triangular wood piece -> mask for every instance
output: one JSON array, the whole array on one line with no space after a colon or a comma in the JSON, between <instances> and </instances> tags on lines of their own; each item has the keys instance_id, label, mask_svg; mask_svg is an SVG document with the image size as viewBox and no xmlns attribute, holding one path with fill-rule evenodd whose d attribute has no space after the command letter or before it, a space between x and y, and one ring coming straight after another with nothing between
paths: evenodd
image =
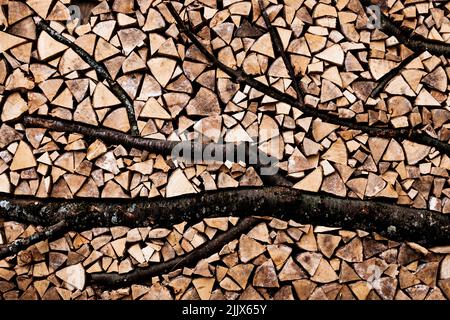
<instances>
[{"instance_id":1,"label":"triangular wood piece","mask_svg":"<svg viewBox=\"0 0 450 320\"><path fill-rule=\"evenodd\" d=\"M93 106L95 109L113 106L118 105L121 103L119 99L101 82L99 82L96 87L93 94Z\"/></svg>"},{"instance_id":2,"label":"triangular wood piece","mask_svg":"<svg viewBox=\"0 0 450 320\"><path fill-rule=\"evenodd\" d=\"M185 194L196 193L196 191L181 169L177 169L169 177L166 189L166 196L169 197L173 197Z\"/></svg>"},{"instance_id":3,"label":"triangular wood piece","mask_svg":"<svg viewBox=\"0 0 450 320\"><path fill-rule=\"evenodd\" d=\"M162 87L164 87L167 85L171 78L176 66L176 61L171 59L158 57L157 58L153 58L147 62L147 64L156 80L157 80Z\"/></svg>"},{"instance_id":4,"label":"triangular wood piece","mask_svg":"<svg viewBox=\"0 0 450 320\"><path fill-rule=\"evenodd\" d=\"M169 113L161 106L155 98L150 98L146 103L143 108L140 114L140 117L146 118L167 119L171 119L171 117Z\"/></svg>"},{"instance_id":5,"label":"triangular wood piece","mask_svg":"<svg viewBox=\"0 0 450 320\"><path fill-rule=\"evenodd\" d=\"M28 144L23 141L20 141L19 145L14 155L14 157L10 166L10 171L15 171L33 167L37 166L37 163L35 159L31 148Z\"/></svg>"},{"instance_id":6,"label":"triangular wood piece","mask_svg":"<svg viewBox=\"0 0 450 320\"><path fill-rule=\"evenodd\" d=\"M43 31L42 31L38 39L37 46L38 53L41 60L46 60L54 57L60 53L68 48L67 46L59 42L51 37L47 32Z\"/></svg>"},{"instance_id":7,"label":"triangular wood piece","mask_svg":"<svg viewBox=\"0 0 450 320\"><path fill-rule=\"evenodd\" d=\"M293 188L301 190L314 192L318 192L322 183L323 174L322 173L322 168L318 167L299 182L294 185Z\"/></svg>"},{"instance_id":8,"label":"triangular wood piece","mask_svg":"<svg viewBox=\"0 0 450 320\"><path fill-rule=\"evenodd\" d=\"M0 31L0 53L3 53L8 50L16 46L25 42L26 42L26 40L22 38L18 37L2 31Z\"/></svg>"},{"instance_id":9,"label":"triangular wood piece","mask_svg":"<svg viewBox=\"0 0 450 320\"><path fill-rule=\"evenodd\" d=\"M44 19L46 18L50 7L53 1L54 0L28 0L27 3L40 17Z\"/></svg>"}]
</instances>

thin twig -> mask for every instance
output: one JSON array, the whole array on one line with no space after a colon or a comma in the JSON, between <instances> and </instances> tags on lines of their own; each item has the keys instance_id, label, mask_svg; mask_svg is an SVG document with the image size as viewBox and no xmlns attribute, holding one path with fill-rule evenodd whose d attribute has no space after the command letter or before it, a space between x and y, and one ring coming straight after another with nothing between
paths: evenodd
<instances>
[{"instance_id":1,"label":"thin twig","mask_svg":"<svg viewBox=\"0 0 450 320\"><path fill-rule=\"evenodd\" d=\"M200 260L204 259L221 250L221 248L231 241L238 238L242 234L247 232L261 220L251 217L247 217L238 222L238 224L227 231L215 237L211 240L206 242L189 253L161 263L152 264L145 268L140 268L126 274L108 273L91 274L90 282L100 285L104 285L110 287L115 287L126 286L135 283L149 282L152 276L165 274L177 269L195 266Z\"/></svg>"},{"instance_id":2,"label":"thin twig","mask_svg":"<svg viewBox=\"0 0 450 320\"><path fill-rule=\"evenodd\" d=\"M97 61L83 49L59 33L42 20L39 20L36 24L37 28L46 32L55 40L66 45L74 51L89 65L97 72L100 77L108 82L111 90L126 108L131 130L131 134L135 136L139 136L139 131L135 114L133 103L125 91L110 75L105 67Z\"/></svg>"},{"instance_id":3,"label":"thin twig","mask_svg":"<svg viewBox=\"0 0 450 320\"><path fill-rule=\"evenodd\" d=\"M303 112L305 116L317 117L325 122L337 125L351 129L361 131L375 137L392 138L403 140L407 139L420 144L424 144L435 147L436 149L445 154L450 155L450 145L446 142L441 141L419 131L414 129L399 129L384 127L374 127L360 124L350 120L340 118L336 115L301 104L298 100L289 95L282 92L272 86L268 86L256 80L240 70L235 70L225 65L207 50L194 34L188 30L178 13L171 3L166 3L168 9L174 18L179 28L199 50L212 64L226 73L237 81L246 84L263 93L279 101L295 106Z\"/></svg>"},{"instance_id":4,"label":"thin twig","mask_svg":"<svg viewBox=\"0 0 450 320\"><path fill-rule=\"evenodd\" d=\"M391 70L380 78L377 83L377 85L372 91L370 96L375 99L382 91L389 81L393 79L396 75L400 73L403 68L407 66L407 65L421 54L420 52L417 52L412 54L401 62L397 67Z\"/></svg>"},{"instance_id":5,"label":"thin twig","mask_svg":"<svg viewBox=\"0 0 450 320\"><path fill-rule=\"evenodd\" d=\"M292 219L300 223L327 226L338 226L344 228L365 230L369 232L376 232L395 241L413 241L426 246L449 245L450 216L436 211L417 209L378 201L358 200L346 198L338 198L328 195L306 192L287 187L264 187L262 188L239 188L192 194L172 198L148 199L139 198L135 199L81 199L69 200L48 199L44 200L0 197L0 218L45 226L53 225L64 219L73 230L84 230L94 227L108 227L120 225L131 227L157 226L168 227L184 221L188 223L211 217L234 216L238 217L259 216L269 216L284 219Z\"/></svg>"},{"instance_id":6,"label":"thin twig","mask_svg":"<svg viewBox=\"0 0 450 320\"><path fill-rule=\"evenodd\" d=\"M285 66L292 81L293 87L297 95L297 97L300 103L303 104L303 98L304 94L298 84L295 74L295 72L290 59L287 54L284 50L282 41L277 31L273 26L270 21L269 17L264 6L263 0L258 0L259 5L263 19L269 31L273 44L276 53L281 56Z\"/></svg>"},{"instance_id":7,"label":"thin twig","mask_svg":"<svg viewBox=\"0 0 450 320\"><path fill-rule=\"evenodd\" d=\"M18 239L6 245L0 246L0 260L12 255L16 254L22 250L24 250L30 246L39 242L42 241L54 238L64 233L67 229L67 224L65 220L63 220L45 229L44 231L36 233L28 237L24 238Z\"/></svg>"}]
</instances>

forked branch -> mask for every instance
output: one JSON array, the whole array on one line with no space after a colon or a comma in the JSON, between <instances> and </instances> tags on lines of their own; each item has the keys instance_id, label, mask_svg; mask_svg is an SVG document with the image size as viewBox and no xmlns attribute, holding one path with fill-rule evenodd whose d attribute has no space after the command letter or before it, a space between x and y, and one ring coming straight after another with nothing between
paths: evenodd
<instances>
[{"instance_id":1,"label":"forked branch","mask_svg":"<svg viewBox=\"0 0 450 320\"><path fill-rule=\"evenodd\" d=\"M261 92L281 102L287 103L300 109L305 115L319 118L325 122L355 130L359 130L373 136L403 140L407 139L417 143L431 146L445 154L450 155L450 145L445 141L441 141L415 129L401 129L374 127L357 123L351 120L341 119L336 115L304 105L297 99L272 87L259 82L242 71L233 69L225 65L221 62L212 54L208 50L186 26L171 3L166 3L168 9L174 18L179 28L200 51L212 64L226 73L237 81L248 85ZM46 31L56 40L67 45L77 53L103 77L110 83L111 88L118 96L127 108L131 124L132 124L131 117L135 123L134 109L132 103L124 91L109 75L105 68L91 57L88 53L68 39L61 35L41 20L37 25L41 29ZM132 111L134 116L130 116Z\"/></svg>"}]
</instances>

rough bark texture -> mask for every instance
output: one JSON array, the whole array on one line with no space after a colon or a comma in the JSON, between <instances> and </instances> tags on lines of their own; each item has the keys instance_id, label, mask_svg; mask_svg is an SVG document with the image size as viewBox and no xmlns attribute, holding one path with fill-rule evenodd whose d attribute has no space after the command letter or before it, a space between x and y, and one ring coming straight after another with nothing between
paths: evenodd
<instances>
[{"instance_id":1,"label":"rough bark texture","mask_svg":"<svg viewBox=\"0 0 450 320\"><path fill-rule=\"evenodd\" d=\"M287 54L283 49L283 45L280 37L275 27L271 24L270 19L268 15L263 1L262 0L258 0L258 3L261 10L261 14L267 27L269 32L277 55L281 56L283 60L285 66L288 71L289 75L293 82L293 86L295 91L297 95L297 98L302 105L303 103L303 98L304 94L298 84L292 64L290 59Z\"/></svg>"},{"instance_id":2,"label":"rough bark texture","mask_svg":"<svg viewBox=\"0 0 450 320\"><path fill-rule=\"evenodd\" d=\"M432 54L438 56L443 55L450 58L450 46L446 43L438 41L427 39L419 35L411 35L401 29L389 18L383 13L381 13L381 30L390 36L394 36L403 44L407 47L416 52L422 52L427 51ZM376 2L377 1L365 0L361 0L361 3L366 6Z\"/></svg>"},{"instance_id":3,"label":"rough bark texture","mask_svg":"<svg viewBox=\"0 0 450 320\"><path fill-rule=\"evenodd\" d=\"M47 226L65 220L70 227L80 230L92 227L123 225L132 227L153 225L160 226L170 226L183 221L192 222L208 217L229 216L269 216L293 220L304 223L374 231L395 240L407 240L430 246L448 244L450 231L450 216L427 210L420 210L378 202L334 198L329 196L310 194L284 187L266 187L235 190L226 190L154 201L142 200L120 201L70 201L14 199L3 198L0 202L0 217L23 222L41 224Z\"/></svg>"},{"instance_id":4,"label":"rough bark texture","mask_svg":"<svg viewBox=\"0 0 450 320\"><path fill-rule=\"evenodd\" d=\"M353 121L339 118L332 114L303 105L303 103L290 95L283 93L275 88L264 84L251 77L240 70L236 70L228 67L222 63L204 47L192 32L187 27L171 3L169 2L167 7L180 29L213 65L219 68L240 83L246 84L278 100L299 108L307 116L317 117L326 122L349 128L355 130L360 130L367 133L372 136L387 138L395 138L401 140L408 139L416 143L425 144L436 147L440 151L450 156L450 147L447 142L440 141L421 132L414 130L373 127L356 123ZM98 72L101 77L107 80L111 87L111 89L126 107L133 135L136 135L137 129L137 125L134 114L134 108L126 93L109 75L105 68L89 56L89 54L69 40L59 34L44 22L40 21L37 25L40 29L44 30L50 34L55 40L67 45L77 53L91 66ZM446 55L450 50L450 46L434 41L427 40L416 36L410 37L401 30L388 18L383 13L381 16L381 29L389 35L396 36L398 40L414 51L422 52L428 50L430 53L439 55L442 54ZM363 1L363 4L370 5L370 1ZM431 144L426 143L428 140Z\"/></svg>"},{"instance_id":5,"label":"rough bark texture","mask_svg":"<svg viewBox=\"0 0 450 320\"><path fill-rule=\"evenodd\" d=\"M438 0L429 2L406 0L389 4L397 9L387 8L387 0L323 1L204 1L196 2L113 0L69 0L47 2L44 10L34 2L3 1L0 7L0 53L1 126L0 145L0 209L0 299L89 299L95 294L84 282L122 288L109 294L106 287L96 288L102 298L117 299L131 294L130 298L172 298L170 279L181 275L190 282L176 298L227 299L247 298L292 299L294 289L299 299L433 299L450 297L450 185L448 83L450 6ZM261 182L249 164L251 141L258 136L281 142L266 153L274 155L295 189L280 187L244 188ZM234 154L244 145L246 165L226 156L226 165L191 165L192 156L211 148L213 153ZM86 6L80 18L87 25L75 30L62 6L72 4ZM253 281L235 284L231 269L239 263L251 264ZM221 133L210 140L227 138L228 144L202 144L189 140L210 127ZM382 6L379 31L369 27L364 8L374 4ZM292 186L282 175L261 176L266 185ZM180 145L178 141L191 150L178 163L169 155ZM243 128L228 140L227 131L237 124ZM103 81L111 92L94 94ZM277 132L273 138L261 133L266 127ZM195 127L200 117L210 117L204 126ZM244 217L236 227L236 218L204 219L227 216ZM88 122L100 128L55 118ZM265 166L260 162L253 165L259 174ZM140 27L130 38L120 36ZM93 36L85 43L79 39L85 35ZM102 127L130 131L131 135ZM33 15L40 35L34 33ZM109 116L120 108L120 116ZM64 47L47 38L45 32ZM276 216L257 220L255 216ZM100 104L100 96L110 102ZM218 189L212 193L192 193ZM145 286L130 286L139 281ZM370 274L375 268L378 279Z\"/></svg>"}]
</instances>

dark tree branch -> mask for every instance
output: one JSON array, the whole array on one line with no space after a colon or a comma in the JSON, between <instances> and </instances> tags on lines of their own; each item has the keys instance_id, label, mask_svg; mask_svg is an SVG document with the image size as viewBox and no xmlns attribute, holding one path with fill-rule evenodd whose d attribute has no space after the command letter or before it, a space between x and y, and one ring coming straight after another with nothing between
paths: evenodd
<instances>
[{"instance_id":1,"label":"dark tree branch","mask_svg":"<svg viewBox=\"0 0 450 320\"><path fill-rule=\"evenodd\" d=\"M303 98L304 94L298 84L295 74L295 72L290 59L284 50L282 41L277 31L273 26L270 21L269 17L264 6L263 0L258 0L259 5L263 19L271 37L275 51L279 56L281 56L290 77L292 79L293 87L297 95L297 99L299 100L299 103L303 105Z\"/></svg>"},{"instance_id":2,"label":"dark tree branch","mask_svg":"<svg viewBox=\"0 0 450 320\"><path fill-rule=\"evenodd\" d=\"M111 129L97 127L81 123L74 122L37 116L25 116L23 120L24 126L33 127L46 128L50 130L69 133L78 133L91 138L99 139L108 143L117 144L129 147L132 147L163 155L170 155L175 147L190 151L190 153L180 155L186 160L194 161L196 155L203 155L206 148L211 151L222 161L228 160L232 162L236 162L243 161L252 165L261 174L261 178L269 185L282 186L292 186L291 182L279 174L269 175L263 174L262 170L276 164L276 159L268 156L260 151L255 155L256 163L250 163L250 159L249 155L252 151L249 145L237 145L232 143L218 144L211 143L205 144L189 141L185 141L181 142L146 138L132 136L122 132ZM244 148L245 159L237 159L241 147Z\"/></svg>"},{"instance_id":3,"label":"dark tree branch","mask_svg":"<svg viewBox=\"0 0 450 320\"><path fill-rule=\"evenodd\" d=\"M45 128L54 131L69 133L78 133L90 138L99 139L105 142L113 144L120 144L129 147L133 147L164 155L169 155L173 148L180 142L174 141L162 140L145 138L133 136L113 129L101 128L83 123L53 118L48 118L40 116L30 116L28 115L23 118L23 124L27 127Z\"/></svg>"},{"instance_id":4,"label":"dark tree branch","mask_svg":"<svg viewBox=\"0 0 450 320\"><path fill-rule=\"evenodd\" d=\"M388 17L382 12L380 14L380 30L390 36L395 36L400 42L410 49L415 52L422 52L427 51L434 55L439 56L443 55L448 58L450 57L450 44L439 41L428 39L420 35L416 34L411 35L400 28ZM360 0L361 5L362 4L361 8L370 6L378 4L381 0Z\"/></svg>"},{"instance_id":5,"label":"dark tree branch","mask_svg":"<svg viewBox=\"0 0 450 320\"><path fill-rule=\"evenodd\" d=\"M407 65L421 54L420 52L416 52L405 59L395 68L391 70L383 76L378 80L377 85L372 91L370 96L375 99L384 89L384 88L388 83L391 80L398 74L400 73L403 68L407 66Z\"/></svg>"},{"instance_id":6,"label":"dark tree branch","mask_svg":"<svg viewBox=\"0 0 450 320\"><path fill-rule=\"evenodd\" d=\"M108 273L91 274L90 282L100 285L104 285L108 287L121 287L136 283L148 282L153 276L165 274L177 269L194 266L202 259L207 258L222 249L224 245L237 238L242 234L247 232L261 220L251 217L247 217L238 222L238 224L227 231L215 237L211 240L206 242L189 253L161 263L152 264L145 268L140 268L126 274Z\"/></svg>"},{"instance_id":7,"label":"dark tree branch","mask_svg":"<svg viewBox=\"0 0 450 320\"><path fill-rule=\"evenodd\" d=\"M70 228L77 230L83 230L93 227L107 227L121 225L132 227L141 226L159 226L166 227L185 221L189 223L210 217L236 216L240 217L253 216L270 216L282 219L292 219L301 223L357 229L376 232L393 240L404 241L413 241L427 246L448 245L450 240L450 216L434 211L422 210L375 201L365 201L334 197L321 194L312 194L286 187L266 187L262 188L242 188L216 191L156 200L140 199L125 200L121 199L98 200L94 199L62 200L54 199L48 200L0 198L0 218L22 222L49 226L65 220Z\"/></svg>"},{"instance_id":8,"label":"dark tree branch","mask_svg":"<svg viewBox=\"0 0 450 320\"><path fill-rule=\"evenodd\" d=\"M284 102L298 108L307 116L319 118L325 122L364 132L371 136L387 138L394 138L399 140L403 140L407 139L420 144L424 144L435 147L437 150L450 156L450 146L447 142L436 139L420 131L412 129L397 129L385 127L374 127L357 123L351 120L342 119L333 114L301 104L298 100L291 96L282 92L275 88L264 84L258 81L241 71L230 68L222 63L212 54L208 50L187 27L171 3L167 1L166 5L176 22L178 27L200 51L212 64L226 73L237 81L246 84L263 93L281 102Z\"/></svg>"},{"instance_id":9,"label":"dark tree branch","mask_svg":"<svg viewBox=\"0 0 450 320\"><path fill-rule=\"evenodd\" d=\"M66 45L74 51L89 65L97 72L101 79L107 80L111 90L126 108L131 129L132 135L137 136L139 135L139 131L138 127L133 103L125 91L110 75L105 67L88 54L85 50L78 46L76 44L59 33L42 20L41 20L36 23L37 28L46 32L57 41Z\"/></svg>"},{"instance_id":10,"label":"dark tree branch","mask_svg":"<svg viewBox=\"0 0 450 320\"><path fill-rule=\"evenodd\" d=\"M12 255L16 254L22 250L24 250L30 246L44 240L55 238L59 236L64 233L67 229L67 223L63 220L47 228L43 231L32 235L26 238L18 239L6 245L0 246L0 260Z\"/></svg>"}]
</instances>

